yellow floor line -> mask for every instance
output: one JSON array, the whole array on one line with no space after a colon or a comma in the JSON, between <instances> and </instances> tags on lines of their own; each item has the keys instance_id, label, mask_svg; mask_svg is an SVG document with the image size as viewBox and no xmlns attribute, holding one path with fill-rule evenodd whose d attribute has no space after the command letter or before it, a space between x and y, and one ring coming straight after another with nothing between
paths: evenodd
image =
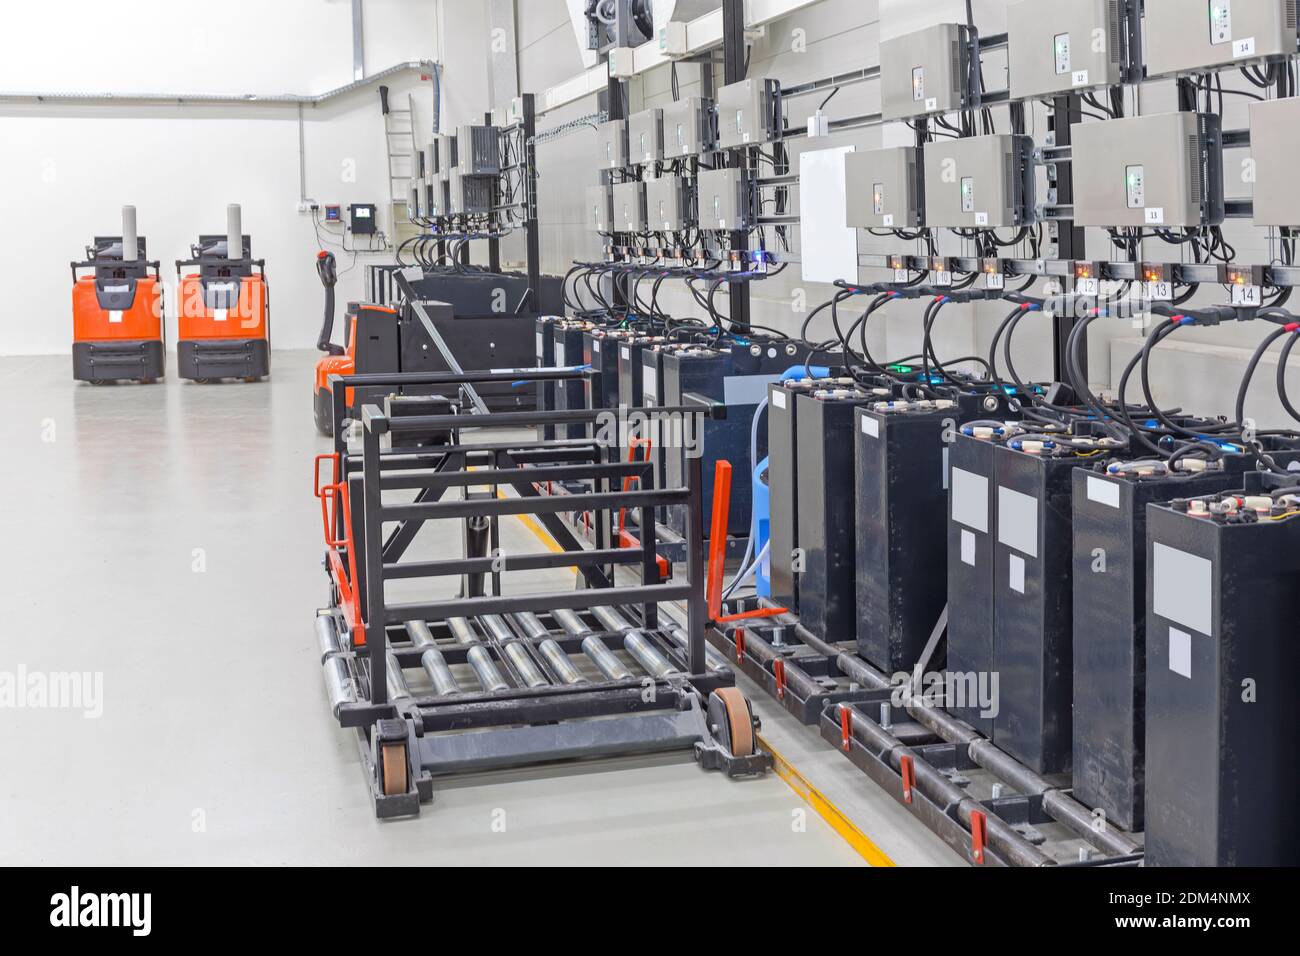
<instances>
[{"instance_id":1,"label":"yellow floor line","mask_svg":"<svg viewBox=\"0 0 1300 956\"><path fill-rule=\"evenodd\" d=\"M760 747L772 755L774 763L774 771L797 794L846 842L873 867L895 867L895 863L858 828L846 815L818 790L764 738L760 734L757 739Z\"/></svg>"},{"instance_id":2,"label":"yellow floor line","mask_svg":"<svg viewBox=\"0 0 1300 956\"><path fill-rule=\"evenodd\" d=\"M873 867L892 867L897 865L859 829L846 815L818 790L764 738L759 734L758 745L773 756L775 773L797 794L846 842ZM519 521L550 551L557 553L563 550L532 516L516 515ZM505 492L498 490L498 497L505 498Z\"/></svg>"}]
</instances>

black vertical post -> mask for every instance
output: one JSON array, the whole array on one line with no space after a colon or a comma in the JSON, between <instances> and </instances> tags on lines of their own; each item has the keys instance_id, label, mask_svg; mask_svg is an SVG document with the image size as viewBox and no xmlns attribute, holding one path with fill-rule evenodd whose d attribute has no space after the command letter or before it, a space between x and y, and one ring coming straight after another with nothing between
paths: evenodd
<instances>
[{"instance_id":1,"label":"black vertical post","mask_svg":"<svg viewBox=\"0 0 1300 956\"><path fill-rule=\"evenodd\" d=\"M625 106L624 98L627 93L627 84L611 75L608 80L605 96L607 117L611 121L627 119L627 110ZM617 308L622 308L628 304L626 275L615 272L612 276L613 305ZM613 172L603 172L602 183L613 184ZM604 62L608 63L607 55Z\"/></svg>"},{"instance_id":2,"label":"black vertical post","mask_svg":"<svg viewBox=\"0 0 1300 956\"><path fill-rule=\"evenodd\" d=\"M535 94L523 94L523 152L522 160L525 164L525 233L527 272L529 295L529 311L539 314L543 311L540 295L541 278L539 219L537 198L536 126L536 111Z\"/></svg>"},{"instance_id":3,"label":"black vertical post","mask_svg":"<svg viewBox=\"0 0 1300 956\"><path fill-rule=\"evenodd\" d=\"M724 86L744 81L747 73L744 0L723 0L723 13ZM733 327L740 326L748 329L751 319L750 289L747 282L729 282L730 321ZM733 251L745 251L748 247L749 235L744 231L733 231L730 236L730 244ZM743 168L746 160L745 151L733 151L728 158L728 166L732 168Z\"/></svg>"},{"instance_id":4,"label":"black vertical post","mask_svg":"<svg viewBox=\"0 0 1300 956\"><path fill-rule=\"evenodd\" d=\"M366 643L370 666L370 698L372 704L381 706L387 703L386 669L386 607L384 597L382 539L382 493L380 487L380 434L387 430L388 420L372 405L370 414L363 415L363 493L365 520L365 589L367 598L366 627Z\"/></svg>"},{"instance_id":5,"label":"black vertical post","mask_svg":"<svg viewBox=\"0 0 1300 956\"><path fill-rule=\"evenodd\" d=\"M488 240L489 250L489 271L494 274L501 274L500 240L496 238L492 238ZM493 115L489 112L485 114L485 125L489 127L493 127Z\"/></svg>"},{"instance_id":6,"label":"black vertical post","mask_svg":"<svg viewBox=\"0 0 1300 956\"><path fill-rule=\"evenodd\" d=\"M1054 97L1052 123L1056 147L1067 147L1071 145L1072 125L1082 120L1081 101L1077 93ZM1054 319L1054 359L1053 376L1055 381L1066 381L1068 365L1066 347L1070 335L1079 318L1072 314L1057 314ZM1083 229L1075 225L1073 218L1058 220L1058 242L1057 259L1069 261L1085 258L1085 234ZM1057 204L1073 205L1072 162L1058 162L1056 180ZM1080 343L1079 355L1082 375L1088 376L1087 342L1085 337Z\"/></svg>"},{"instance_id":7,"label":"black vertical post","mask_svg":"<svg viewBox=\"0 0 1300 956\"><path fill-rule=\"evenodd\" d=\"M688 497L686 537L687 577L690 589L687 606L688 668L690 675L700 675L705 673L704 631L707 617L704 546L703 460L698 452L686 453Z\"/></svg>"}]
</instances>

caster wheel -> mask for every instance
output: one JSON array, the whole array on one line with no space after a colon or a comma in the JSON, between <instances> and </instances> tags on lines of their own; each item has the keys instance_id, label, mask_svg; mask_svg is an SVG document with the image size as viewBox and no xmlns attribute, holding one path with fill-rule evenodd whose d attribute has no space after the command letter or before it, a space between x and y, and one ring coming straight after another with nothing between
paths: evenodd
<instances>
[{"instance_id":1,"label":"caster wheel","mask_svg":"<svg viewBox=\"0 0 1300 956\"><path fill-rule=\"evenodd\" d=\"M89 380L89 385L96 387L100 387L106 384L104 380Z\"/></svg>"},{"instance_id":2,"label":"caster wheel","mask_svg":"<svg viewBox=\"0 0 1300 956\"><path fill-rule=\"evenodd\" d=\"M156 384L157 379L149 378L139 379L138 382L141 385L151 385Z\"/></svg>"},{"instance_id":3,"label":"caster wheel","mask_svg":"<svg viewBox=\"0 0 1300 956\"><path fill-rule=\"evenodd\" d=\"M253 384L257 383L261 381L260 377L254 376L243 377L243 382L247 384Z\"/></svg>"},{"instance_id":4,"label":"caster wheel","mask_svg":"<svg viewBox=\"0 0 1300 956\"><path fill-rule=\"evenodd\" d=\"M408 770L407 749L405 743L382 744L380 766L382 790L385 796L389 796L405 794L408 790Z\"/></svg>"},{"instance_id":5,"label":"caster wheel","mask_svg":"<svg viewBox=\"0 0 1300 956\"><path fill-rule=\"evenodd\" d=\"M195 378L195 383L199 385L208 385L212 383L213 379L203 378Z\"/></svg>"},{"instance_id":6,"label":"caster wheel","mask_svg":"<svg viewBox=\"0 0 1300 956\"><path fill-rule=\"evenodd\" d=\"M716 727L722 742L733 757L752 756L755 752L754 724L750 704L741 691L733 686L716 689L710 696L709 711L711 721Z\"/></svg>"}]
</instances>

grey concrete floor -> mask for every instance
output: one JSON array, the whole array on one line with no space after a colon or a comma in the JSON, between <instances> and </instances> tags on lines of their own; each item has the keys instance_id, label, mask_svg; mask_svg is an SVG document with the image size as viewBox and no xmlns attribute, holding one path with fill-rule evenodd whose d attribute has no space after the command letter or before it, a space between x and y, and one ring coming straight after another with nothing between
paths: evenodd
<instances>
[{"instance_id":1,"label":"grey concrete floor","mask_svg":"<svg viewBox=\"0 0 1300 956\"><path fill-rule=\"evenodd\" d=\"M59 864L430 864L859 864L863 860L777 777L735 782L701 770L687 757L628 759L473 777L440 784L436 800L416 819L378 824L372 816L352 737L335 726L326 707L312 631L312 613L325 599L319 510L310 492L312 456L327 444L313 433L310 400L312 353L278 353L268 383L197 386L171 378L155 387L76 385L65 357L0 360L6 396L1 467L3 620L0 630L0 677L77 673L103 682L97 717L78 707L38 707L34 697L0 707L0 863ZM786 726L781 740L831 769L830 780L850 803L863 800L860 826L900 862L946 862L928 835L815 738ZM421 546L437 552L437 533Z\"/></svg>"}]
</instances>

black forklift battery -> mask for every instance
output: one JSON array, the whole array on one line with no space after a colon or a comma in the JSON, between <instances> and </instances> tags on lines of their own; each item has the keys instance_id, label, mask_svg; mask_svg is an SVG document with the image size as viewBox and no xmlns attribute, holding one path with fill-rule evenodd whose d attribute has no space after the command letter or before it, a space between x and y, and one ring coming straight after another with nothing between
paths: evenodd
<instances>
[{"instance_id":1,"label":"black forklift battery","mask_svg":"<svg viewBox=\"0 0 1300 956\"><path fill-rule=\"evenodd\" d=\"M663 446L663 440L666 436L660 422L654 417L654 410L666 404L664 384L664 362L667 355L693 348L689 343L665 343L643 343L640 354L641 362L640 382L641 386L641 406L649 418L640 430L644 432L640 437L650 439L649 458L656 488L666 488L666 457ZM656 519L661 524L667 523L667 507L656 509Z\"/></svg>"},{"instance_id":2,"label":"black forklift battery","mask_svg":"<svg viewBox=\"0 0 1300 956\"><path fill-rule=\"evenodd\" d=\"M583 364L588 366L598 374L584 382L585 399L591 408L617 410L620 403L618 369L618 346L632 336L625 330L612 330L596 328L583 333Z\"/></svg>"},{"instance_id":3,"label":"black forklift battery","mask_svg":"<svg viewBox=\"0 0 1300 956\"><path fill-rule=\"evenodd\" d=\"M1074 564L1073 591L1073 786L1077 797L1089 807L1100 808L1110 823L1134 833L1144 829L1144 756L1147 505L1216 494L1240 483L1259 457L1238 446L1224 445L1224 457L1211 461L1193 456L1169 461L1155 457L1102 463L1092 468L1077 468L1073 476ZM1278 463L1297 460L1296 451L1268 449Z\"/></svg>"},{"instance_id":4,"label":"black forklift battery","mask_svg":"<svg viewBox=\"0 0 1300 956\"><path fill-rule=\"evenodd\" d=\"M776 381L768 386L767 432L768 436L768 472L770 547L769 572L771 597L774 602L791 610L798 609L798 583L795 571L798 542L798 485L799 459L797 447L798 415L796 396L821 389L852 388L856 382L851 378Z\"/></svg>"},{"instance_id":5,"label":"black forklift battery","mask_svg":"<svg viewBox=\"0 0 1300 956\"><path fill-rule=\"evenodd\" d=\"M1127 447L1119 439L1082 435L1068 436L1015 435L994 449L996 537L994 545L994 630L993 657L1000 688L993 738L996 745L1042 775L1069 772L1072 758L1073 508L1073 471L1091 457L1115 453Z\"/></svg>"},{"instance_id":6,"label":"black forklift battery","mask_svg":"<svg viewBox=\"0 0 1300 956\"><path fill-rule=\"evenodd\" d=\"M1006 403L990 395L952 390L951 397L912 400L896 399L876 400L856 412L854 426L856 448L855 465L857 640L859 654L884 673L910 672L918 662L948 601L948 582L945 570L948 558L947 507L950 477L950 451L960 426L999 410ZM937 668L944 663L941 655L927 663Z\"/></svg>"},{"instance_id":7,"label":"black forklift battery","mask_svg":"<svg viewBox=\"0 0 1300 956\"><path fill-rule=\"evenodd\" d=\"M1146 863L1158 866L1295 866L1300 863L1300 838L1296 809L1300 796L1296 757L1300 734L1295 676L1300 670L1300 643L1296 640L1300 609L1300 472L1293 477L1254 472L1244 475L1239 490L1215 496L1148 506L1146 705Z\"/></svg>"},{"instance_id":8,"label":"black forklift battery","mask_svg":"<svg viewBox=\"0 0 1300 956\"><path fill-rule=\"evenodd\" d=\"M543 369L556 367L553 327L560 318L553 316L538 316L535 321L536 367ZM557 407L557 383L553 381L541 381L536 384L538 409L544 411L554 411ZM549 441L555 440L555 425L547 424L542 427L542 440Z\"/></svg>"},{"instance_id":9,"label":"black forklift battery","mask_svg":"<svg viewBox=\"0 0 1300 956\"><path fill-rule=\"evenodd\" d=\"M683 480L687 453L703 455L704 497L711 514L716 461L725 460L732 465L732 484L727 523L728 535L748 538L752 503L752 473L755 462L751 461L750 446L754 412L767 397L767 387L795 364L802 364L808 353L807 347L793 342L769 340L737 340L715 348L699 346L665 354L663 362L664 403L671 406L684 404L684 395L694 393L726 404L728 417L720 422L697 417L691 422L681 421L680 434L663 443L665 479L669 486L678 487ZM668 508L668 524L678 535L685 535L686 505ZM767 436L759 429L757 454L760 461L767 453Z\"/></svg>"},{"instance_id":10,"label":"black forklift battery","mask_svg":"<svg viewBox=\"0 0 1300 956\"><path fill-rule=\"evenodd\" d=\"M855 422L855 412L876 397L851 389L818 390L794 397L799 423L796 446L803 478L798 484L797 499L799 547L805 569L797 575L800 601L799 622L813 634L828 642L852 641L856 636L857 624L855 573L856 536L855 531L854 468L855 446L847 437Z\"/></svg>"},{"instance_id":11,"label":"black forklift battery","mask_svg":"<svg viewBox=\"0 0 1300 956\"><path fill-rule=\"evenodd\" d=\"M552 325L552 335L554 346L554 363L556 367L563 368L577 367L583 364L583 335L594 328L594 324L582 320L560 319ZM586 409L585 383L580 379L555 383L556 409L560 411ZM556 425L556 438L561 439L581 439L587 436L587 425Z\"/></svg>"},{"instance_id":12,"label":"black forklift battery","mask_svg":"<svg viewBox=\"0 0 1300 956\"><path fill-rule=\"evenodd\" d=\"M989 688L993 673L994 593L994 451L1014 426L993 421L976 421L959 429L949 450L949 491L947 541L948 597L949 612L946 659L950 685L965 688L965 700L947 700L947 710L991 739L993 735L992 708L980 705L977 693L981 680Z\"/></svg>"}]
</instances>

